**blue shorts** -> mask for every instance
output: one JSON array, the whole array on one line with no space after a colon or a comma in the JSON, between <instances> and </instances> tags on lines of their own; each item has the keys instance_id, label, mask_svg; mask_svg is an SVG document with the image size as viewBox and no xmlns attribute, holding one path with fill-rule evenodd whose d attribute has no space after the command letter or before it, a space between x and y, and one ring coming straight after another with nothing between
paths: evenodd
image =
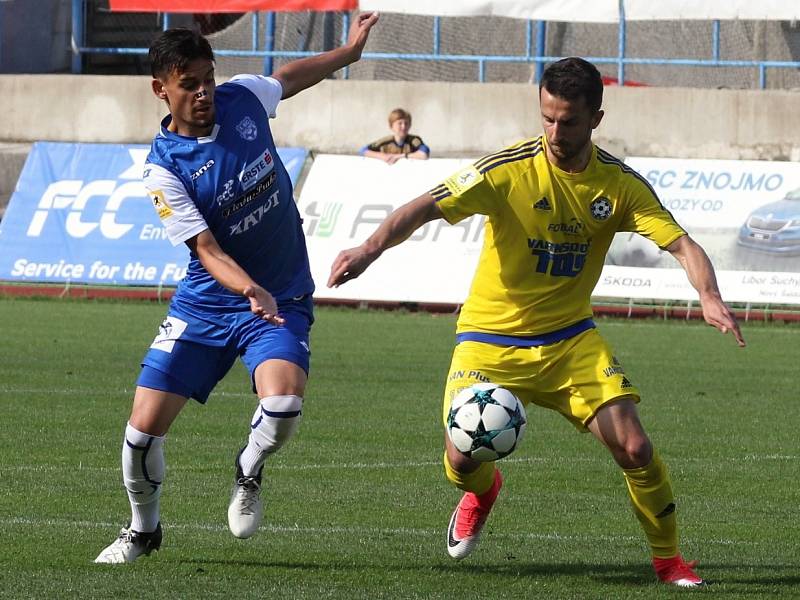
<instances>
[{"instance_id":1,"label":"blue shorts","mask_svg":"<svg viewBox=\"0 0 800 600\"><path fill-rule=\"evenodd\" d=\"M195 312L189 313L173 303L154 340L142 361L142 369L136 385L173 393L205 403L211 391L230 369L238 355L249 371L255 393L254 373L257 367L266 360L281 359L294 363L308 373L310 359L309 334L313 319L313 298L308 295L301 298L279 303L278 312L286 321L283 326L275 326L246 311L231 310L202 318Z\"/></svg>"}]
</instances>

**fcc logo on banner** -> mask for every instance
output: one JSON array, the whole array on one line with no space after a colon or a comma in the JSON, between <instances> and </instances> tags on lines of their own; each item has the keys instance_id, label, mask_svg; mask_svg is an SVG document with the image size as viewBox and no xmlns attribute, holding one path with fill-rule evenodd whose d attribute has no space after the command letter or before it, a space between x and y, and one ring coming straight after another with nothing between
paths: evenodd
<instances>
[{"instance_id":1,"label":"fcc logo on banner","mask_svg":"<svg viewBox=\"0 0 800 600\"><path fill-rule=\"evenodd\" d=\"M0 227L0 280L139 285L174 285L184 276L188 260L188 249L184 246L172 247L142 183L143 169L149 147L135 145L47 143L41 141L33 146ZM307 153L303 148L278 149L293 181L297 181Z\"/></svg>"},{"instance_id":2,"label":"fcc logo on banner","mask_svg":"<svg viewBox=\"0 0 800 600\"><path fill-rule=\"evenodd\" d=\"M174 284L184 275L189 251L169 243L142 183L143 166L149 149L145 146L45 143L34 144L0 227L0 279L42 282L71 282L106 284Z\"/></svg>"}]
</instances>

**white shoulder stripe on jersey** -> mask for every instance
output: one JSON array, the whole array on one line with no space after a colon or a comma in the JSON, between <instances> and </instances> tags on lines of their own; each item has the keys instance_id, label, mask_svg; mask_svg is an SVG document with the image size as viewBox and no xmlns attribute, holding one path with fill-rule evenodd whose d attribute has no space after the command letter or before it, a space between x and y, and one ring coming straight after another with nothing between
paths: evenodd
<instances>
[{"instance_id":1,"label":"white shoulder stripe on jersey","mask_svg":"<svg viewBox=\"0 0 800 600\"><path fill-rule=\"evenodd\" d=\"M259 100L267 113L269 118L275 118L277 107L281 99L283 92L282 86L280 82L274 78L260 75L244 74L240 74L231 78L228 83L240 85L250 90Z\"/></svg>"},{"instance_id":2,"label":"white shoulder stripe on jersey","mask_svg":"<svg viewBox=\"0 0 800 600\"><path fill-rule=\"evenodd\" d=\"M202 215L193 201L189 196L181 180L172 172L156 164L145 163L143 182L148 194L172 244L176 246L209 228Z\"/></svg>"}]
</instances>

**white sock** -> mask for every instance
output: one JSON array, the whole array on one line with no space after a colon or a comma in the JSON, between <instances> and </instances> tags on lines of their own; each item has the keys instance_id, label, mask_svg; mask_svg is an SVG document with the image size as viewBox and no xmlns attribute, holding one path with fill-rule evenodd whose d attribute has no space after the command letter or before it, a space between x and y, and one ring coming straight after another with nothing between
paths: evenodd
<instances>
[{"instance_id":1,"label":"white sock","mask_svg":"<svg viewBox=\"0 0 800 600\"><path fill-rule=\"evenodd\" d=\"M132 510L131 529L142 532L153 532L159 523L159 501L165 468L165 464L163 448L164 436L152 436L136 429L128 423L126 428L122 451L122 464L123 478Z\"/></svg>"},{"instance_id":2,"label":"white sock","mask_svg":"<svg viewBox=\"0 0 800 600\"><path fill-rule=\"evenodd\" d=\"M245 476L257 476L268 455L274 453L290 439L298 428L302 413L302 398L294 395L282 395L262 398L253 416L251 424L251 432L246 446L239 457L239 463Z\"/></svg>"}]
</instances>

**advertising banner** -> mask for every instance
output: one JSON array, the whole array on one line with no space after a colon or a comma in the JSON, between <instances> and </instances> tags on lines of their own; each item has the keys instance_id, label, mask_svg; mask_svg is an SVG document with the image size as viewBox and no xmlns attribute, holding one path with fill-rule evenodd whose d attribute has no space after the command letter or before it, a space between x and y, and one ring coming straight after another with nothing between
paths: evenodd
<instances>
[{"instance_id":1,"label":"advertising banner","mask_svg":"<svg viewBox=\"0 0 800 600\"><path fill-rule=\"evenodd\" d=\"M0 227L0 279L21 282L82 283L128 285L174 285L183 276L188 257L186 246L171 246L140 181L147 146L37 143L31 152ZM441 220L424 225L405 243L386 251L364 276L333 290L325 286L332 263L339 251L361 244L394 209L425 192L467 164L471 159L402 160L391 166L379 160L352 156L318 155L306 179L298 203L304 225L318 298L326 299L461 304L466 297L482 243L484 217L476 216L452 226ZM800 304L800 191L800 165L790 163L632 158L627 161L649 180L667 208L709 254L716 267L721 290L727 301L766 304ZM617 234L594 294L601 297L689 301L698 298L673 256L633 233ZM304 148L279 148L279 155L296 182L308 153Z\"/></svg>"},{"instance_id":2,"label":"advertising banner","mask_svg":"<svg viewBox=\"0 0 800 600\"><path fill-rule=\"evenodd\" d=\"M262 11L283 11L287 12L308 10L325 11L355 10L358 6L358 0L110 0L110 7L111 11L128 12L161 12L184 13L216 13Z\"/></svg>"},{"instance_id":3,"label":"advertising banner","mask_svg":"<svg viewBox=\"0 0 800 600\"><path fill-rule=\"evenodd\" d=\"M81 144L38 142L31 150L0 226L0 279L23 282L37 282L142 285L175 285L184 275L189 253L185 245L172 247L140 180L149 147L141 145ZM278 153L296 183L308 153L304 148L279 148Z\"/></svg>"},{"instance_id":4,"label":"advertising banner","mask_svg":"<svg viewBox=\"0 0 800 600\"><path fill-rule=\"evenodd\" d=\"M393 209L429 190L471 160L433 159L426 161L401 161L391 166L370 158L322 155L316 157L299 199L318 298L458 304L465 300L482 243L483 219L478 216L452 227L442 220L429 223L402 244L389 250L361 277L333 290L325 286L333 260L340 250L354 247L368 237ZM720 288L727 301L779 304L800 304L800 195L791 191L800 187L800 165L752 161L715 161L636 158L626 161L646 176L672 214L706 249L716 266ZM687 301L698 299L682 268L672 256L634 233L616 235L594 295L604 297ZM793 234L797 246L786 240Z\"/></svg>"},{"instance_id":5,"label":"advertising banner","mask_svg":"<svg viewBox=\"0 0 800 600\"><path fill-rule=\"evenodd\" d=\"M697 301L699 296L689 282L683 270L679 267L670 269L625 267L606 265L593 293L595 297L690 301ZM763 304L800 304L800 274L783 272L717 271L717 280L724 299L728 302Z\"/></svg>"},{"instance_id":6,"label":"advertising banner","mask_svg":"<svg viewBox=\"0 0 800 600\"><path fill-rule=\"evenodd\" d=\"M356 246L363 242L393 210L434 187L471 161L464 159L401 160L392 165L370 158L347 156L317 155L304 184L299 202L299 209L303 218L313 275L317 285L316 296L320 298L402 302L462 303L466 296L482 243L483 218L477 215L453 227L441 220L426 224L401 245L390 249L361 277L332 290L326 286L332 262L341 250Z\"/></svg>"},{"instance_id":7,"label":"advertising banner","mask_svg":"<svg viewBox=\"0 0 800 600\"><path fill-rule=\"evenodd\" d=\"M800 164L789 162L643 158L630 157L624 161L647 179L665 206L696 241L702 245L714 264L725 298L730 301L768 303L800 303ZM594 293L601 295L643 298L687 299L696 297L674 258L637 234L625 233L616 235L607 258L607 264L626 268L627 281L639 281L639 286L604 285L602 279ZM640 285L642 281L672 281L669 286L658 289ZM683 281L686 292L682 294L675 281Z\"/></svg>"}]
</instances>

